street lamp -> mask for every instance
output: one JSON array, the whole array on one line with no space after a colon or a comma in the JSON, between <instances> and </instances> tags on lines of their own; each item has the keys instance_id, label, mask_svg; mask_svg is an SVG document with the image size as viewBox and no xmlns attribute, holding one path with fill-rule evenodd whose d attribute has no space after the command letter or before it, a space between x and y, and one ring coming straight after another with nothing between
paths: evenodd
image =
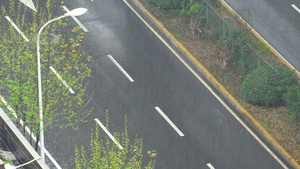
<instances>
[{"instance_id":1,"label":"street lamp","mask_svg":"<svg viewBox=\"0 0 300 169\"><path fill-rule=\"evenodd\" d=\"M40 50L39 52L40 47L39 43L40 37L40 35L43 29L50 23L65 17L70 16L79 16L84 14L88 10L85 8L77 8L75 9L70 11L59 17L53 19L44 24L40 29L37 36L37 53L38 71L38 86L39 104L39 108L40 126L40 155L44 162L45 158L44 153L44 140L43 123L43 116L42 97L42 89L41 76L40 57Z\"/></svg>"}]
</instances>

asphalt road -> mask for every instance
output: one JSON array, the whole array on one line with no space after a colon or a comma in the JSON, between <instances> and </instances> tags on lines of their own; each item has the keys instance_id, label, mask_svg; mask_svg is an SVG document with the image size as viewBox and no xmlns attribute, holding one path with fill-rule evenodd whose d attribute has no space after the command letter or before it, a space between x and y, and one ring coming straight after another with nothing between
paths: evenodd
<instances>
[{"instance_id":1,"label":"asphalt road","mask_svg":"<svg viewBox=\"0 0 300 169\"><path fill-rule=\"evenodd\" d=\"M82 145L88 149L90 144L90 131L96 124L93 118L97 118L105 124L105 111L109 110L109 129L111 133L124 131L124 116L127 115L129 136L132 141L136 137L143 138L144 162L148 161L150 157L146 154L146 150L157 150L157 163L156 168L163 169L184 169L208 168L207 163L212 164L215 168L230 169L234 168L253 169L274 169L282 167L240 123L230 113L190 71L145 25L128 7L123 1L117 0L73 0L65 1L66 6L70 9L85 7L89 9L88 13L77 18L88 28L84 50L87 55L94 56L89 65L92 71L92 77L85 96L94 96L90 106L94 107L94 110L86 123L80 125L78 130L53 128L45 131L45 145L48 150L62 167L74 168L74 150L75 144ZM180 136L159 113L155 107L159 107L185 136ZM107 55L111 55L135 81L131 82L115 65ZM101 138L106 139L106 134L100 130Z\"/></svg>"},{"instance_id":2,"label":"asphalt road","mask_svg":"<svg viewBox=\"0 0 300 169\"><path fill-rule=\"evenodd\" d=\"M251 12L250 25L260 34L280 53L299 71L300 69L300 50L299 46L300 42L300 13L290 5L293 4L300 8L300 1L296 0L284 0L286 1L278 0L250 0L252 1L244 0L225 0L234 10L243 9L249 10Z\"/></svg>"}]
</instances>

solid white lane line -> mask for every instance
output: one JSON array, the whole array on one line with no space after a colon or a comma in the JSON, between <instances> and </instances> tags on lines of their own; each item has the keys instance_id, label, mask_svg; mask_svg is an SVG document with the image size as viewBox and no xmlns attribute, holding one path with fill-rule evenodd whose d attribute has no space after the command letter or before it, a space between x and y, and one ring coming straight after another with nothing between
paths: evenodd
<instances>
[{"instance_id":1,"label":"solid white lane line","mask_svg":"<svg viewBox=\"0 0 300 169\"><path fill-rule=\"evenodd\" d=\"M87 28L74 16L71 16L77 23L85 32L88 32ZM69 9L65 6L62 7L67 11L65 12L69 12Z\"/></svg>"},{"instance_id":2,"label":"solid white lane line","mask_svg":"<svg viewBox=\"0 0 300 169\"><path fill-rule=\"evenodd\" d=\"M63 169L60 166L52 156L47 150L48 149L44 148L44 152L46 155L55 166L58 169ZM13 112L14 117L17 119L17 116L15 112L6 101L2 96L1 94L0 97L1 101L5 104L10 111ZM31 132L31 136L34 140L35 142L36 140L36 138L27 126L25 126L25 129L29 135ZM24 124L22 119L20 119L20 123L23 127L23 123ZM39 147L40 146L40 142L38 142Z\"/></svg>"},{"instance_id":3,"label":"solid white lane line","mask_svg":"<svg viewBox=\"0 0 300 169\"><path fill-rule=\"evenodd\" d=\"M29 40L17 26L10 18L9 16L5 16L5 17L12 25L24 39L28 42Z\"/></svg>"},{"instance_id":4,"label":"solid white lane line","mask_svg":"<svg viewBox=\"0 0 300 169\"><path fill-rule=\"evenodd\" d=\"M155 108L161 115L173 128L182 138L184 135L174 124L163 112L159 107L155 107Z\"/></svg>"},{"instance_id":5,"label":"solid white lane line","mask_svg":"<svg viewBox=\"0 0 300 169\"><path fill-rule=\"evenodd\" d=\"M297 11L298 11L299 14L300 12L300 10L296 5L292 4L290 5Z\"/></svg>"},{"instance_id":6,"label":"solid white lane line","mask_svg":"<svg viewBox=\"0 0 300 169\"><path fill-rule=\"evenodd\" d=\"M214 96L236 119L255 139L259 142L274 159L280 164L283 168L288 169L288 168L272 151L257 137L255 133L253 133L249 127L230 109L227 105L212 89L194 70L182 59L179 55L163 38L146 22L133 8L126 0L123 0L127 5L142 21L148 27L172 52L187 68L207 89L211 92Z\"/></svg>"},{"instance_id":7,"label":"solid white lane line","mask_svg":"<svg viewBox=\"0 0 300 169\"><path fill-rule=\"evenodd\" d=\"M112 61L120 70L130 81L130 82L134 82L134 81L130 76L117 62L111 55L107 55Z\"/></svg>"},{"instance_id":8,"label":"solid white lane line","mask_svg":"<svg viewBox=\"0 0 300 169\"><path fill-rule=\"evenodd\" d=\"M66 87L70 92L72 94L76 93L72 90L72 89L62 78L52 66L49 67L52 71L58 78Z\"/></svg>"},{"instance_id":9,"label":"solid white lane line","mask_svg":"<svg viewBox=\"0 0 300 169\"><path fill-rule=\"evenodd\" d=\"M123 149L123 148L118 142L106 128L99 120L98 118L93 119L97 122L104 131L111 139L119 148L119 149Z\"/></svg>"},{"instance_id":10,"label":"solid white lane line","mask_svg":"<svg viewBox=\"0 0 300 169\"><path fill-rule=\"evenodd\" d=\"M207 166L211 169L216 169L209 163L207 163Z\"/></svg>"}]
</instances>

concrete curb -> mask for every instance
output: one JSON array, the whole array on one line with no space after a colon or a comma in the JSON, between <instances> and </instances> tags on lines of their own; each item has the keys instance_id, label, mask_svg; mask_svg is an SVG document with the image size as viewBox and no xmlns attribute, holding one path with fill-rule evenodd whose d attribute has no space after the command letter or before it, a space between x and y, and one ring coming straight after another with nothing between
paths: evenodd
<instances>
[{"instance_id":1,"label":"concrete curb","mask_svg":"<svg viewBox=\"0 0 300 169\"><path fill-rule=\"evenodd\" d=\"M26 166L26 168L37 169L35 168L44 169L49 169L49 168L43 161L38 154L33 148L30 144L17 128L1 108L0 109L0 127L3 131L3 132L7 137L8 140L11 144L14 150L14 154L17 158L25 163L30 161L34 159L36 159L36 160Z\"/></svg>"},{"instance_id":2,"label":"concrete curb","mask_svg":"<svg viewBox=\"0 0 300 169\"><path fill-rule=\"evenodd\" d=\"M198 69L224 97L243 115L252 125L276 150L283 158L289 162L289 164L296 168L300 168L299 164L285 151L269 133L252 117L222 85L210 74L202 64L198 62L194 56L172 35L161 23L146 10L138 0L132 0L133 3L152 21L162 32L177 48L179 50L184 54L185 54L188 59L194 64L196 65Z\"/></svg>"},{"instance_id":3,"label":"concrete curb","mask_svg":"<svg viewBox=\"0 0 300 169\"><path fill-rule=\"evenodd\" d=\"M266 45L274 55L276 55L289 69L294 70L295 70L297 76L300 78L300 73L299 71L295 69L295 67L290 64L276 49L272 46L253 28L235 11L223 0L219 0L220 2L229 12L238 17L241 22L246 25L248 29L252 32L252 34Z\"/></svg>"}]
</instances>

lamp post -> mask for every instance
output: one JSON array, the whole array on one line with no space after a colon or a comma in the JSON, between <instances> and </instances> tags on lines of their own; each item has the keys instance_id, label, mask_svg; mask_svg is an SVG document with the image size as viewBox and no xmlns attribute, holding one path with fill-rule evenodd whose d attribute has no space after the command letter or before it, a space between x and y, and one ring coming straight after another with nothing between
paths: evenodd
<instances>
[{"instance_id":1,"label":"lamp post","mask_svg":"<svg viewBox=\"0 0 300 169\"><path fill-rule=\"evenodd\" d=\"M40 35L43 29L49 24L55 21L68 16L79 16L84 14L87 10L86 8L77 8L75 9L70 11L59 17L53 19L44 24L40 29L37 36L37 55L38 73L38 90L39 104L39 108L40 126L40 155L44 162L45 158L44 151L44 139L43 122L43 115L42 96L42 90L41 75L40 56L40 50L39 52L40 47L39 43L40 37Z\"/></svg>"}]
</instances>

